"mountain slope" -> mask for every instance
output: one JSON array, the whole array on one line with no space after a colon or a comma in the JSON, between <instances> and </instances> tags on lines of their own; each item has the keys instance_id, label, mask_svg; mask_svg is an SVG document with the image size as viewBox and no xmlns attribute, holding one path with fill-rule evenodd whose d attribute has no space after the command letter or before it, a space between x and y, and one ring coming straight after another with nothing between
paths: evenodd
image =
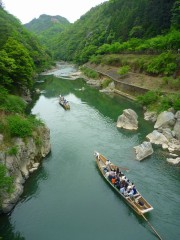
<instances>
[{"instance_id":1,"label":"mountain slope","mask_svg":"<svg viewBox=\"0 0 180 240\"><path fill-rule=\"evenodd\" d=\"M52 40L53 46L53 53L55 57L67 60L74 60L80 63L86 62L90 56L94 54L97 51L98 47L106 43L110 44L116 42L121 43L130 39L131 38L147 39L162 34L167 33L171 27L172 12L174 4L179 1L171 0L133 0L129 1L123 0L111 0L92 9L84 15L69 28L58 36Z\"/></svg>"},{"instance_id":2,"label":"mountain slope","mask_svg":"<svg viewBox=\"0 0 180 240\"><path fill-rule=\"evenodd\" d=\"M70 23L66 18L59 16L51 16L44 14L43 15L39 15L41 16L37 19L36 18L31 21L28 23L24 25L28 30L37 34L41 34L46 31L50 31L51 28L57 30L56 32L64 30L66 27L66 26L70 25Z\"/></svg>"},{"instance_id":3,"label":"mountain slope","mask_svg":"<svg viewBox=\"0 0 180 240\"><path fill-rule=\"evenodd\" d=\"M17 18L10 14L1 7L0 8L0 37L0 76L1 84L6 88L11 91L18 90L18 91L24 87L28 88L32 86L32 80L36 72L39 72L48 67L52 60L50 55L45 48L41 46L36 36L27 31Z\"/></svg>"},{"instance_id":4,"label":"mountain slope","mask_svg":"<svg viewBox=\"0 0 180 240\"><path fill-rule=\"evenodd\" d=\"M37 35L39 40L40 40L41 44L45 45L50 51L52 49L53 39L53 38L57 36L67 28L71 25L69 21L65 18L60 16L51 16L44 14L37 19L34 19L30 22L24 25L26 28L28 30Z\"/></svg>"}]
</instances>

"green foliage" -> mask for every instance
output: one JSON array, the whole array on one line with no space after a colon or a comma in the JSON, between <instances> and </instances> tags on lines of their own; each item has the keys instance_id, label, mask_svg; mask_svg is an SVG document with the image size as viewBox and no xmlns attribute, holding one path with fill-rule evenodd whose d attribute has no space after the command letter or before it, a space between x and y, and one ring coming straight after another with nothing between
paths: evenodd
<instances>
[{"instance_id":1,"label":"green foliage","mask_svg":"<svg viewBox=\"0 0 180 240\"><path fill-rule=\"evenodd\" d=\"M27 137L32 136L32 133L34 129L41 125L43 125L42 121L40 119L36 119L34 116L24 117L20 115L11 115L7 117L7 124L8 122L7 129L8 131L10 136L13 137L20 137L24 138Z\"/></svg>"},{"instance_id":2,"label":"green foliage","mask_svg":"<svg viewBox=\"0 0 180 240\"><path fill-rule=\"evenodd\" d=\"M128 65L124 65L126 66L122 66L117 72L119 74L122 76L122 75L126 75L130 70L130 66Z\"/></svg>"},{"instance_id":3,"label":"green foliage","mask_svg":"<svg viewBox=\"0 0 180 240\"><path fill-rule=\"evenodd\" d=\"M100 55L92 55L89 60L90 62L96 64L100 64L102 60L102 56Z\"/></svg>"},{"instance_id":4,"label":"green foliage","mask_svg":"<svg viewBox=\"0 0 180 240\"><path fill-rule=\"evenodd\" d=\"M4 87L0 86L0 110L4 110L5 112L12 113L23 113L25 109L26 105L24 102L20 97L13 95L8 94L7 90Z\"/></svg>"},{"instance_id":5,"label":"green foliage","mask_svg":"<svg viewBox=\"0 0 180 240\"><path fill-rule=\"evenodd\" d=\"M7 153L12 156L16 156L18 152L18 146L14 146L10 148Z\"/></svg>"},{"instance_id":6,"label":"green foliage","mask_svg":"<svg viewBox=\"0 0 180 240\"><path fill-rule=\"evenodd\" d=\"M20 137L24 138L25 137L32 136L33 125L32 124L28 119L21 117L23 116L16 115L12 115L7 118L9 131L11 137Z\"/></svg>"},{"instance_id":7,"label":"green foliage","mask_svg":"<svg viewBox=\"0 0 180 240\"><path fill-rule=\"evenodd\" d=\"M97 79L99 78L99 74L95 71L85 67L82 67L81 70L88 78Z\"/></svg>"},{"instance_id":8,"label":"green foliage","mask_svg":"<svg viewBox=\"0 0 180 240\"><path fill-rule=\"evenodd\" d=\"M32 78L34 77L35 71L41 71L49 66L52 62L51 58L48 52L41 46L36 37L27 31L22 25L19 20L12 15L7 13L3 8L0 8L0 37L0 73L1 85L8 89L8 90L12 92L21 91L24 86L28 87L32 87Z\"/></svg>"},{"instance_id":9,"label":"green foliage","mask_svg":"<svg viewBox=\"0 0 180 240\"><path fill-rule=\"evenodd\" d=\"M22 85L24 86L31 87L32 85L32 80L34 68L34 64L26 48L16 40L10 37L4 46L4 49L10 58L14 59L15 63L16 66L14 71L11 73L11 77L13 80L14 85L15 85L18 87Z\"/></svg>"},{"instance_id":10,"label":"green foliage","mask_svg":"<svg viewBox=\"0 0 180 240\"><path fill-rule=\"evenodd\" d=\"M26 106L25 102L20 97L13 95L8 95L7 97L1 105L0 103L0 109L2 109L6 112L13 113L24 113Z\"/></svg>"},{"instance_id":11,"label":"green foliage","mask_svg":"<svg viewBox=\"0 0 180 240\"><path fill-rule=\"evenodd\" d=\"M11 76L15 71L16 69L15 60L9 56L8 55L6 51L5 50L1 50L3 51L0 51L0 75L1 83L4 87L11 88L12 84L13 81Z\"/></svg>"},{"instance_id":12,"label":"green foliage","mask_svg":"<svg viewBox=\"0 0 180 240\"><path fill-rule=\"evenodd\" d=\"M180 89L180 77L179 77L175 79L172 77L165 77L163 78L164 84L165 85L166 85L170 88L175 90Z\"/></svg>"},{"instance_id":13,"label":"green foliage","mask_svg":"<svg viewBox=\"0 0 180 240\"><path fill-rule=\"evenodd\" d=\"M149 91L143 95L141 95L137 97L137 101L141 104L147 106L151 104L153 104L157 102L159 98L160 94L159 92L155 91Z\"/></svg>"},{"instance_id":14,"label":"green foliage","mask_svg":"<svg viewBox=\"0 0 180 240\"><path fill-rule=\"evenodd\" d=\"M165 75L170 75L174 73L177 67L177 64L175 62L175 56L170 52L166 52L168 53L163 53L158 56L153 58L147 65L146 69L148 73L159 74L161 73Z\"/></svg>"},{"instance_id":15,"label":"green foliage","mask_svg":"<svg viewBox=\"0 0 180 240\"><path fill-rule=\"evenodd\" d=\"M2 196L7 193L11 193L13 190L13 178L9 176L7 176L7 171L6 167L2 164L0 164L0 204L2 201Z\"/></svg>"},{"instance_id":16,"label":"green foliage","mask_svg":"<svg viewBox=\"0 0 180 240\"><path fill-rule=\"evenodd\" d=\"M8 95L8 91L3 87L0 85L0 107L3 103L4 105L4 101L5 102Z\"/></svg>"},{"instance_id":17,"label":"green foliage","mask_svg":"<svg viewBox=\"0 0 180 240\"><path fill-rule=\"evenodd\" d=\"M148 91L147 93L143 95L139 95L137 98L137 101L141 104L148 107L148 109L152 109L157 111L158 112L164 111L167 110L172 107L177 111L180 110L180 95L179 93L175 94L163 94L162 92L158 91Z\"/></svg>"},{"instance_id":18,"label":"green foliage","mask_svg":"<svg viewBox=\"0 0 180 240\"><path fill-rule=\"evenodd\" d=\"M44 14L42 14L37 20L36 18L29 22L30 23L25 24L25 26L28 30L37 34L43 34L47 32L45 31L50 31L51 35L52 34L54 30L57 34L58 33L65 29L65 27L70 25L69 21L65 18L60 16L51 16Z\"/></svg>"},{"instance_id":19,"label":"green foliage","mask_svg":"<svg viewBox=\"0 0 180 240\"><path fill-rule=\"evenodd\" d=\"M113 81L109 78L107 78L102 82L101 87L104 88L108 87L108 85Z\"/></svg>"},{"instance_id":20,"label":"green foliage","mask_svg":"<svg viewBox=\"0 0 180 240\"><path fill-rule=\"evenodd\" d=\"M172 20L171 18L172 25L175 29L180 30L180 1L178 0L176 2L175 0L172 10Z\"/></svg>"}]
</instances>

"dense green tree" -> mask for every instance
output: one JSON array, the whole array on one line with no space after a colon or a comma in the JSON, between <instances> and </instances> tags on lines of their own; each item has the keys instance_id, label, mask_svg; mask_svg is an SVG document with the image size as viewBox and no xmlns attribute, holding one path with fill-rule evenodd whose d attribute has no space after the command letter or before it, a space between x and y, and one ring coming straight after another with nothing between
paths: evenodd
<instances>
[{"instance_id":1,"label":"dense green tree","mask_svg":"<svg viewBox=\"0 0 180 240\"><path fill-rule=\"evenodd\" d=\"M1 50L3 51L0 51L0 82L2 86L3 84L3 86L8 88L12 88L12 81L13 83L12 77L11 77L14 72L15 72L16 68L15 60L12 58L10 58L5 50Z\"/></svg>"},{"instance_id":2,"label":"dense green tree","mask_svg":"<svg viewBox=\"0 0 180 240\"><path fill-rule=\"evenodd\" d=\"M172 9L172 20L171 18L172 25L175 29L180 30L180 0L176 1L175 2Z\"/></svg>"},{"instance_id":3,"label":"dense green tree","mask_svg":"<svg viewBox=\"0 0 180 240\"><path fill-rule=\"evenodd\" d=\"M18 87L24 86L28 87L28 88L32 86L32 79L34 71L34 64L31 57L30 56L28 51L24 46L14 39L10 37L4 46L4 50L7 53L8 57L14 60L14 66L13 71L9 73L14 85Z\"/></svg>"}]
</instances>

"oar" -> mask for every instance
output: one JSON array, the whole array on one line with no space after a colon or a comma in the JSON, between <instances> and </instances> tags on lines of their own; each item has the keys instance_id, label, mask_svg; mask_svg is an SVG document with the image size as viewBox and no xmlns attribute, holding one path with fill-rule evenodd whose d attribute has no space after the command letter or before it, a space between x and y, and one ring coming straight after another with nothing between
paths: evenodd
<instances>
[{"instance_id":1,"label":"oar","mask_svg":"<svg viewBox=\"0 0 180 240\"><path fill-rule=\"evenodd\" d=\"M119 167L119 169L127 171L129 171L129 169L124 167Z\"/></svg>"},{"instance_id":2,"label":"oar","mask_svg":"<svg viewBox=\"0 0 180 240\"><path fill-rule=\"evenodd\" d=\"M137 210L139 213L145 220L155 233L160 240L162 240L162 239L155 229L154 228L147 219L144 215L144 214L139 211L132 200L133 199L129 199L131 202L133 206L134 204L134 206Z\"/></svg>"},{"instance_id":3,"label":"oar","mask_svg":"<svg viewBox=\"0 0 180 240\"><path fill-rule=\"evenodd\" d=\"M160 236L154 228L143 214L141 214L142 216L151 228L155 233L160 240L162 240L161 236Z\"/></svg>"},{"instance_id":4,"label":"oar","mask_svg":"<svg viewBox=\"0 0 180 240\"><path fill-rule=\"evenodd\" d=\"M124 167L115 166L115 165L111 163L111 164L113 167L117 167L121 170L129 171L129 169Z\"/></svg>"}]
</instances>

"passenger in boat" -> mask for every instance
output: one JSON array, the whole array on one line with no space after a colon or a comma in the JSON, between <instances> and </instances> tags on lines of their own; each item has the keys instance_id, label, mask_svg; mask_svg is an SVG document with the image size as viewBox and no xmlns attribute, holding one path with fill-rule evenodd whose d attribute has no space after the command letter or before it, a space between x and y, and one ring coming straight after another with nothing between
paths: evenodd
<instances>
[{"instance_id":1,"label":"passenger in boat","mask_svg":"<svg viewBox=\"0 0 180 240\"><path fill-rule=\"evenodd\" d=\"M109 179L109 173L108 171L105 173L105 177Z\"/></svg>"},{"instance_id":2,"label":"passenger in boat","mask_svg":"<svg viewBox=\"0 0 180 240\"><path fill-rule=\"evenodd\" d=\"M128 192L128 196L130 196L132 198L134 194L134 193L133 189L129 189Z\"/></svg>"},{"instance_id":3,"label":"passenger in boat","mask_svg":"<svg viewBox=\"0 0 180 240\"><path fill-rule=\"evenodd\" d=\"M120 170L119 175L120 177L124 176L124 175Z\"/></svg>"},{"instance_id":4,"label":"passenger in boat","mask_svg":"<svg viewBox=\"0 0 180 240\"><path fill-rule=\"evenodd\" d=\"M103 167L104 173L108 172L108 170L105 166Z\"/></svg>"},{"instance_id":5,"label":"passenger in boat","mask_svg":"<svg viewBox=\"0 0 180 240\"><path fill-rule=\"evenodd\" d=\"M135 186L134 185L132 189L133 191L133 195L137 194L137 191Z\"/></svg>"},{"instance_id":6,"label":"passenger in boat","mask_svg":"<svg viewBox=\"0 0 180 240\"><path fill-rule=\"evenodd\" d=\"M112 178L115 178L116 174L116 172L114 171L110 171L109 173L109 177L108 177L111 182Z\"/></svg>"},{"instance_id":7,"label":"passenger in boat","mask_svg":"<svg viewBox=\"0 0 180 240\"><path fill-rule=\"evenodd\" d=\"M124 188L124 195L127 196L128 196L128 190L125 186Z\"/></svg>"},{"instance_id":8,"label":"passenger in boat","mask_svg":"<svg viewBox=\"0 0 180 240\"><path fill-rule=\"evenodd\" d=\"M124 194L125 188L123 187L120 188L120 193Z\"/></svg>"},{"instance_id":9,"label":"passenger in boat","mask_svg":"<svg viewBox=\"0 0 180 240\"><path fill-rule=\"evenodd\" d=\"M118 166L116 169L116 175L120 176L119 175L120 172Z\"/></svg>"},{"instance_id":10,"label":"passenger in boat","mask_svg":"<svg viewBox=\"0 0 180 240\"><path fill-rule=\"evenodd\" d=\"M107 159L106 162L106 167L108 171L112 171L111 170L110 164L111 164L110 160Z\"/></svg>"},{"instance_id":11,"label":"passenger in boat","mask_svg":"<svg viewBox=\"0 0 180 240\"><path fill-rule=\"evenodd\" d=\"M112 184L116 185L115 184L115 182L116 180L114 176L111 180Z\"/></svg>"}]
</instances>

